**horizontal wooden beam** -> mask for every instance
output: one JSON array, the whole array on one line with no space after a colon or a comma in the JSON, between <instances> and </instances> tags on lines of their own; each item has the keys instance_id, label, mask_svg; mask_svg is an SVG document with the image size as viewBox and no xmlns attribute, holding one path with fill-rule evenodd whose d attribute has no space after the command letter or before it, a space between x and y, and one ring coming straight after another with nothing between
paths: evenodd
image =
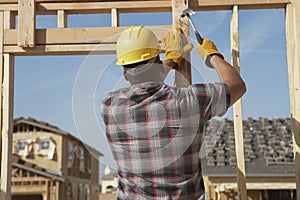
<instances>
[{"instance_id":1,"label":"horizontal wooden beam","mask_svg":"<svg viewBox=\"0 0 300 200\"><path fill-rule=\"evenodd\" d=\"M109 43L116 43L119 34L123 31L129 27L110 27L108 28L68 28L46 29L36 29L35 41L36 45L64 44L86 44ZM4 42L3 40L4 45L17 45L18 40L17 35L18 33L16 29L5 29L4 32ZM149 27L156 35L160 39L165 36L166 32L172 29L172 26L155 26Z\"/></svg>"},{"instance_id":2,"label":"horizontal wooden beam","mask_svg":"<svg viewBox=\"0 0 300 200\"><path fill-rule=\"evenodd\" d=\"M13 185L12 187L11 185L13 193L17 195L18 194L23 194L25 193L26 195L35 194L40 194L47 191L47 186L45 185L35 185L34 187L31 185Z\"/></svg>"},{"instance_id":3,"label":"horizontal wooden beam","mask_svg":"<svg viewBox=\"0 0 300 200\"><path fill-rule=\"evenodd\" d=\"M26 49L16 46L6 46L4 47L4 51L5 53L9 53L16 56L35 56L56 55L58 56L63 55L78 55L99 54L115 54L115 49L116 45L114 44L79 44L75 45L37 45L33 48L24 48Z\"/></svg>"},{"instance_id":4,"label":"horizontal wooden beam","mask_svg":"<svg viewBox=\"0 0 300 200\"><path fill-rule=\"evenodd\" d=\"M279 183L283 184L288 183L295 183L295 174L281 174L283 175L277 174L270 174L252 175L248 175L247 173L247 183L255 183L259 182L264 183L262 182L269 183ZM222 173L221 175L215 175L213 176L209 175L204 175L209 177L210 185L216 185L226 183L236 183L236 175L225 175L225 177Z\"/></svg>"},{"instance_id":5,"label":"horizontal wooden beam","mask_svg":"<svg viewBox=\"0 0 300 200\"><path fill-rule=\"evenodd\" d=\"M171 12L171 1L153 1L153 0L146 3L143 1L128 2L124 1L118 2L81 2L73 3L75 2L63 3L37 3L36 5L38 14L54 14L58 10L64 10L71 14L89 14L110 13L112 8L118 9L119 11L124 13L131 12ZM18 4L1 4L2 2L0 4L0 10L5 10L18 11Z\"/></svg>"},{"instance_id":6,"label":"horizontal wooden beam","mask_svg":"<svg viewBox=\"0 0 300 200\"><path fill-rule=\"evenodd\" d=\"M153 0L145 2L146 1L116 1L102 2L86 1L82 0L75 3L71 1L66 0L59 3L55 0L36 0L37 4L37 14L55 14L57 10L61 9L66 11L69 13L79 14L92 13L110 13L112 8L116 8L120 13L133 12L171 12L172 6L172 0L159 0L157 1ZM213 10L231 10L234 5L238 5L240 9L258 9L285 8L287 3L291 3L291 0L222 0L224 1L216 0L189 0L189 7L194 10L202 11ZM0 0L0 10L6 10L17 11L18 9L17 0Z\"/></svg>"},{"instance_id":7,"label":"horizontal wooden beam","mask_svg":"<svg viewBox=\"0 0 300 200\"><path fill-rule=\"evenodd\" d=\"M270 183L266 182L262 183L259 182L255 183L247 183L247 190L285 190L296 189L296 183L283 183L285 184L279 183ZM223 183L225 184L221 184L219 187L223 188L226 190L232 190L237 189L237 184L235 183Z\"/></svg>"},{"instance_id":8,"label":"horizontal wooden beam","mask_svg":"<svg viewBox=\"0 0 300 200\"><path fill-rule=\"evenodd\" d=\"M123 13L130 12L171 12L171 1L147 1L147 3L144 2L146 1L137 1L133 2L127 1L123 1L119 2L98 2L76 3L41 3L37 5L37 11L40 12L54 11L58 8L62 9L70 13L110 13L112 8L118 9L118 11Z\"/></svg>"},{"instance_id":9,"label":"horizontal wooden beam","mask_svg":"<svg viewBox=\"0 0 300 200\"><path fill-rule=\"evenodd\" d=\"M235 5L239 6L239 10L244 9L262 9L281 8L285 8L286 4L291 2L291 0L221 0L223 1L217 0L190 0L189 3L190 1L189 7L194 10L231 10L234 5Z\"/></svg>"}]
</instances>

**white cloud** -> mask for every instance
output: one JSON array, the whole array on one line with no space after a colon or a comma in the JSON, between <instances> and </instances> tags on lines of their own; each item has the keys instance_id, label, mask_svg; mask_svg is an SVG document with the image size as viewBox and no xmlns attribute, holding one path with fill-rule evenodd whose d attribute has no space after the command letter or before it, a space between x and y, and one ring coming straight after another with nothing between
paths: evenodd
<instances>
[{"instance_id":1,"label":"white cloud","mask_svg":"<svg viewBox=\"0 0 300 200\"><path fill-rule=\"evenodd\" d=\"M226 19L229 17L230 13L231 12L225 11L219 11L212 13L208 15L207 16L205 20L205 18L201 19L201 16L199 19L199 24L201 28L201 24L207 23L205 24L207 24L204 29L203 27L201 31L203 34L204 35L209 35L214 32L219 28L224 25Z\"/></svg>"},{"instance_id":2,"label":"white cloud","mask_svg":"<svg viewBox=\"0 0 300 200\"><path fill-rule=\"evenodd\" d=\"M239 25L240 29L240 47L242 52L244 56L249 53L254 51L256 52L261 51L265 52L265 50L258 47L266 43L266 41L276 36L284 31L284 27L281 19L285 16L280 13L273 10L271 12L265 13L261 12L257 12L257 14L251 14L251 16L247 18L247 20Z\"/></svg>"}]
</instances>

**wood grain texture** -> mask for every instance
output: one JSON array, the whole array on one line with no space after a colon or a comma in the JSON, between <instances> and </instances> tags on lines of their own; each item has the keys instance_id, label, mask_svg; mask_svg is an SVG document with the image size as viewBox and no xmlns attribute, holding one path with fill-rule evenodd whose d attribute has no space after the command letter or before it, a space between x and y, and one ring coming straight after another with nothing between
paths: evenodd
<instances>
[{"instance_id":1,"label":"wood grain texture","mask_svg":"<svg viewBox=\"0 0 300 200\"><path fill-rule=\"evenodd\" d=\"M190 40L190 34L188 21L187 17L181 18L180 14L184 9L188 8L188 0L172 0L172 7L173 21L174 31L176 27L179 27L182 31L181 38L183 42L183 45L186 45ZM178 87L186 87L192 83L191 74L190 54L188 53L184 58L182 62L178 71L176 71L175 76L175 85Z\"/></svg>"},{"instance_id":2,"label":"wood grain texture","mask_svg":"<svg viewBox=\"0 0 300 200\"><path fill-rule=\"evenodd\" d=\"M116 8L112 8L111 11L111 26L114 27L118 27L119 25L119 12Z\"/></svg>"},{"instance_id":3,"label":"wood grain texture","mask_svg":"<svg viewBox=\"0 0 300 200\"><path fill-rule=\"evenodd\" d=\"M93 54L115 54L115 48L116 48L115 44L86 44L74 45L64 44L62 45L36 45L35 47L31 48L23 48L16 46L5 46L4 49L4 53L9 53L13 55L20 56L33 56L54 55L87 55L92 53Z\"/></svg>"},{"instance_id":4,"label":"wood grain texture","mask_svg":"<svg viewBox=\"0 0 300 200\"><path fill-rule=\"evenodd\" d=\"M23 47L34 47L35 45L35 0L19 0L18 21L18 46Z\"/></svg>"},{"instance_id":5,"label":"wood grain texture","mask_svg":"<svg viewBox=\"0 0 300 200\"><path fill-rule=\"evenodd\" d=\"M120 13L133 12L171 12L172 8L172 0L163 0L155 1L155 0L144 2L146 1L111 1L105 2L87 1L83 0L76 2L69 0L57 2L56 0L52 0L48 1L44 0L36 0L36 10L37 14L56 14L58 9L66 10L69 14L84 14L88 13L92 14L106 13L110 13L112 8L118 9ZM201 10L205 11L214 10L231 10L233 5L238 5L240 10L243 9L264 9L281 8L285 8L286 4L291 2L291 0L228 0L224 1L214 0L189 0L189 8L196 10ZM2 0L0 3L0 10L6 10L17 11L18 7L17 0Z\"/></svg>"},{"instance_id":6,"label":"wood grain texture","mask_svg":"<svg viewBox=\"0 0 300 200\"><path fill-rule=\"evenodd\" d=\"M1 185L0 200L11 200L11 168L12 142L13 120L13 113L14 91L14 56L7 54L3 54L3 77L1 85L3 89L2 92L2 124L1 135L2 139L1 162Z\"/></svg>"},{"instance_id":7,"label":"wood grain texture","mask_svg":"<svg viewBox=\"0 0 300 200\"><path fill-rule=\"evenodd\" d=\"M36 33L35 40L36 45L62 44L86 44L109 43L116 43L119 34L123 31L128 27L107 27L103 28L68 28L46 29L36 29ZM4 30L4 45L17 45L18 42L17 39L18 30L14 29ZM155 33L159 40L164 36L167 31L171 30L172 26L152 26L148 27Z\"/></svg>"},{"instance_id":8,"label":"wood grain texture","mask_svg":"<svg viewBox=\"0 0 300 200\"><path fill-rule=\"evenodd\" d=\"M58 10L57 13L57 20L58 26L56 27L61 28L67 28L68 21L67 20L67 14L65 10Z\"/></svg>"},{"instance_id":9,"label":"wood grain texture","mask_svg":"<svg viewBox=\"0 0 300 200\"><path fill-rule=\"evenodd\" d=\"M240 98L233 106L234 123L235 145L236 154L237 162L237 178L238 200L247 200L246 179L245 163L244 156L244 147L243 130L242 107L242 101ZM232 12L231 20L230 24L231 34L231 52L232 64L236 71L240 74L240 65L239 46L239 42L238 19L238 6L234 6Z\"/></svg>"},{"instance_id":10,"label":"wood grain texture","mask_svg":"<svg viewBox=\"0 0 300 200\"><path fill-rule=\"evenodd\" d=\"M12 144L12 133L13 111L13 88L14 80L13 82L14 74L14 59L11 55L3 53L3 46L4 28L10 27L10 22L9 13L1 11L0 14L0 45L1 50L0 57L0 96L1 100L0 101L1 115L0 119L1 141L1 171L0 194L0 199L7 200L11 199L11 166Z\"/></svg>"},{"instance_id":11,"label":"wood grain texture","mask_svg":"<svg viewBox=\"0 0 300 200\"><path fill-rule=\"evenodd\" d=\"M0 111L2 112L2 107L3 109L2 100L2 95L3 91L2 87L3 77L4 69L3 52L3 43L4 25L4 12L2 11L0 11L0 85L1 83L0 92ZM0 117L0 130L2 130L2 114L1 112ZM2 152L2 137L0 137L0 149ZM6 186L0 186L0 190L1 192L3 190L3 188L1 188ZM0 154L0 160L2 160L2 154ZM0 193L0 197L2 197L5 195ZM1 171L4 170L1 167ZM0 174L0 176L3 173L1 172ZM0 177L2 181L2 179L1 176Z\"/></svg>"},{"instance_id":12,"label":"wood grain texture","mask_svg":"<svg viewBox=\"0 0 300 200\"><path fill-rule=\"evenodd\" d=\"M286 33L287 43L288 69L288 75L290 95L290 107L292 122L293 145L295 160L294 159L295 164L297 195L297 199L300 199L300 101L299 103L300 95L300 51L299 47L300 39L300 1L293 1L293 3L287 5L286 10Z\"/></svg>"}]
</instances>

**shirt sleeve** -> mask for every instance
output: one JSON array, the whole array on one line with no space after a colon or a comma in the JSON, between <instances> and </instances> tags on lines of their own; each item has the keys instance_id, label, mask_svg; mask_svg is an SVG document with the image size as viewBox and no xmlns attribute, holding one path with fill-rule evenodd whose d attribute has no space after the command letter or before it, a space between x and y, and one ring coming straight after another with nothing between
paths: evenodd
<instances>
[{"instance_id":1,"label":"shirt sleeve","mask_svg":"<svg viewBox=\"0 0 300 200\"><path fill-rule=\"evenodd\" d=\"M221 116L225 114L229 106L230 102L230 93L228 88L226 84L220 83L210 83L206 84L199 84L193 85L191 86L196 97L198 101L198 103L200 110L201 118L204 120L208 120L215 116Z\"/></svg>"}]
</instances>

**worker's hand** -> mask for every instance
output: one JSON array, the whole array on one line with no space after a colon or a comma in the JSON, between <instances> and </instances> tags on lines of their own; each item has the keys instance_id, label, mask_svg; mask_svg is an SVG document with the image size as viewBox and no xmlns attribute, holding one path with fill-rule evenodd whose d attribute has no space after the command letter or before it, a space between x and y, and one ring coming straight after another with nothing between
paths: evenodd
<instances>
[{"instance_id":1,"label":"worker's hand","mask_svg":"<svg viewBox=\"0 0 300 200\"><path fill-rule=\"evenodd\" d=\"M191 43L186 44L183 48L183 43L181 37L181 30L180 28L176 28L176 34L174 37L173 31L168 32L165 37L162 41L162 43L164 47L166 56L165 55L165 60L171 60L176 63L175 67L174 67L176 70L180 68L180 64L181 64L186 54L192 50L193 46Z\"/></svg>"},{"instance_id":2,"label":"worker's hand","mask_svg":"<svg viewBox=\"0 0 300 200\"><path fill-rule=\"evenodd\" d=\"M220 54L215 45L213 42L205 38L204 39L202 44L197 44L196 48L198 52L203 58L205 62L206 65L211 68L214 68L210 61L210 59L213 55L217 55L223 59L224 59L223 55L221 54Z\"/></svg>"}]
</instances>

